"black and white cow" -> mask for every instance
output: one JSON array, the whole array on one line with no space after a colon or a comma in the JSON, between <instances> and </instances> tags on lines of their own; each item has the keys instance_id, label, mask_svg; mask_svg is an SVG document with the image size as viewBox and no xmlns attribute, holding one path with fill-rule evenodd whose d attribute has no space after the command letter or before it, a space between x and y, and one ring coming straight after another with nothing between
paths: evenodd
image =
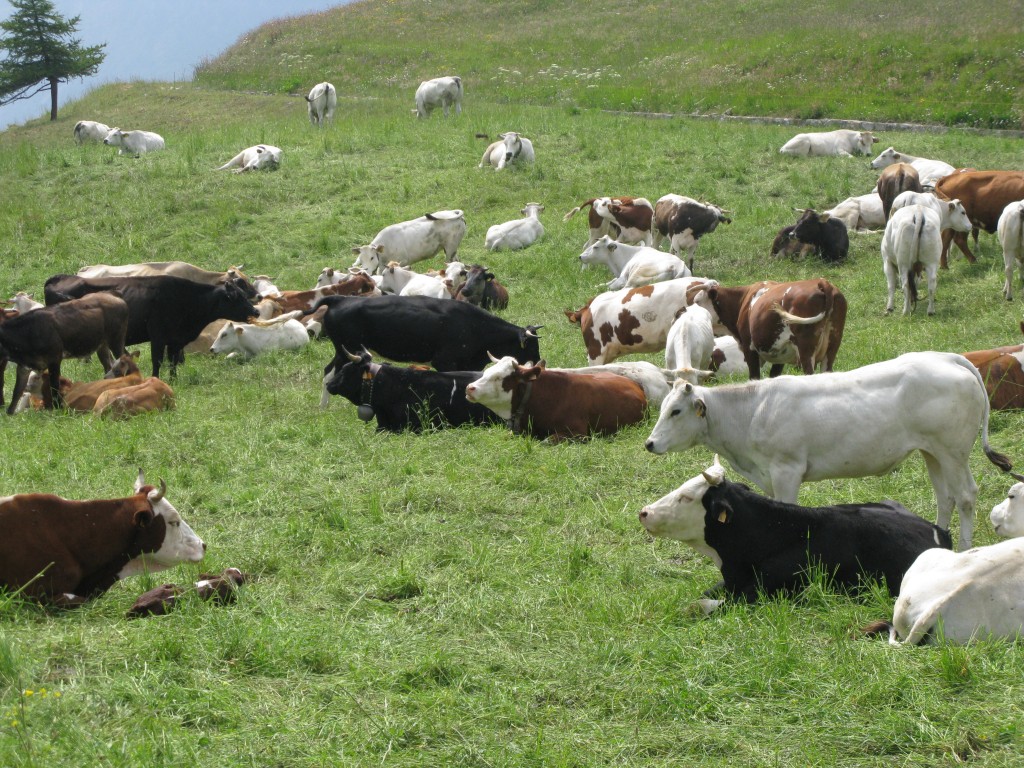
<instances>
[{"instance_id":1,"label":"black and white cow","mask_svg":"<svg viewBox=\"0 0 1024 768\"><path fill-rule=\"evenodd\" d=\"M724 210L720 207L675 194L666 194L655 203L654 212L654 226L662 240L669 240L671 253L679 256L682 250L687 250L687 267L693 269L694 254L701 237L714 231L720 223L731 223L731 219L726 216Z\"/></svg>"}]
</instances>

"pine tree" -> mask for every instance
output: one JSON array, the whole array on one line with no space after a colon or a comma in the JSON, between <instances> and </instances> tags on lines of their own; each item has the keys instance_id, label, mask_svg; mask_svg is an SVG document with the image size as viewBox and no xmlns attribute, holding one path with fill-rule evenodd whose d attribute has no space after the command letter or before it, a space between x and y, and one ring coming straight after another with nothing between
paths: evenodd
<instances>
[{"instance_id":1,"label":"pine tree","mask_svg":"<svg viewBox=\"0 0 1024 768\"><path fill-rule=\"evenodd\" d=\"M67 19L57 13L51 0L8 0L15 10L11 17L0 23L0 28L5 34L0 39L0 51L7 51L7 57L0 61L0 106L22 99L30 98L48 89L51 94L51 120L57 120L58 84L74 78L82 78L95 74L105 57L102 51L106 44L82 48L80 40L71 36L76 32L80 16Z\"/></svg>"}]
</instances>

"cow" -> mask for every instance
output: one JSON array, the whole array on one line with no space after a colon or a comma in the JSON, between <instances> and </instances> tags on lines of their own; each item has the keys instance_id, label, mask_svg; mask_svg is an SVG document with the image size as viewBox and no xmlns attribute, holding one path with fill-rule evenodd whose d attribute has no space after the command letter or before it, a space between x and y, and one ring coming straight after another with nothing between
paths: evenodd
<instances>
[{"instance_id":1,"label":"cow","mask_svg":"<svg viewBox=\"0 0 1024 768\"><path fill-rule=\"evenodd\" d=\"M919 192L907 191L898 195L891 205L890 216L902 208L912 205L922 205L935 211L939 217L941 230L949 229L953 226L952 221L958 218L962 220L966 216L966 212L959 200L940 200L933 192Z\"/></svg>"},{"instance_id":2,"label":"cow","mask_svg":"<svg viewBox=\"0 0 1024 768\"><path fill-rule=\"evenodd\" d=\"M583 248L588 248L603 236L607 235L620 242L632 244L641 243L648 246L653 246L652 224L654 215L654 208L646 198L625 196L592 198L575 207L563 216L563 221L567 221L583 208L589 206L588 220L590 236Z\"/></svg>"},{"instance_id":3,"label":"cow","mask_svg":"<svg viewBox=\"0 0 1024 768\"><path fill-rule=\"evenodd\" d=\"M0 359L8 359L18 365L15 386L7 413L13 415L26 388L30 370L50 372L50 405L63 405L63 398L59 389L61 362L66 357L84 357L95 352L106 372L111 369L115 357L124 354L130 309L124 300L110 294L90 296L55 307L46 307L8 319L0 325Z\"/></svg>"},{"instance_id":4,"label":"cow","mask_svg":"<svg viewBox=\"0 0 1024 768\"><path fill-rule=\"evenodd\" d=\"M387 264L393 261L405 266L430 258L443 249L446 262L455 260L459 246L465 234L467 226L462 210L445 210L424 215L419 218L390 225L378 232L369 245L352 248L357 258L352 267L365 270L373 275L382 273Z\"/></svg>"},{"instance_id":5,"label":"cow","mask_svg":"<svg viewBox=\"0 0 1024 768\"><path fill-rule=\"evenodd\" d=\"M851 157L855 154L870 155L872 144L879 141L870 131L856 131L843 129L825 132L807 133L798 134L783 145L780 149L780 153L801 156L840 156Z\"/></svg>"},{"instance_id":6,"label":"cow","mask_svg":"<svg viewBox=\"0 0 1024 768\"><path fill-rule=\"evenodd\" d=\"M807 243L802 243L795 238L794 232L796 228L796 223L782 228L778 231L774 239L770 252L770 256L794 256L803 257L815 251L815 245Z\"/></svg>"},{"instance_id":7,"label":"cow","mask_svg":"<svg viewBox=\"0 0 1024 768\"><path fill-rule=\"evenodd\" d=\"M940 216L931 208L921 205L910 205L902 208L895 212L887 223L881 244L881 252L888 291L886 313L892 313L894 309L894 296L897 283L901 285L905 297L903 315L908 317L915 307L918 298L916 277L918 268L924 271L928 288L928 315L934 315L938 272L940 261L942 233ZM957 209L952 202L947 204L950 209L949 224L954 231L970 232L971 224L962 207Z\"/></svg>"},{"instance_id":8,"label":"cow","mask_svg":"<svg viewBox=\"0 0 1024 768\"><path fill-rule=\"evenodd\" d=\"M532 244L542 237L544 233L544 228L539 218L539 214L544 210L544 205L532 202L527 204L520 210L524 217L488 227L485 239L485 249L492 251L522 249Z\"/></svg>"},{"instance_id":9,"label":"cow","mask_svg":"<svg viewBox=\"0 0 1024 768\"><path fill-rule=\"evenodd\" d=\"M451 299L452 295L445 283L444 277L440 276L433 277L428 275L417 273L401 265L397 262L390 262L381 274L382 278L380 288L383 293L401 296L429 296L440 299Z\"/></svg>"},{"instance_id":10,"label":"cow","mask_svg":"<svg viewBox=\"0 0 1024 768\"><path fill-rule=\"evenodd\" d=\"M955 168L951 165L943 161L913 156L898 152L891 146L874 158L869 167L880 170L896 163L906 163L912 165L918 172L920 183L925 187L933 187L938 180L954 172Z\"/></svg>"},{"instance_id":11,"label":"cow","mask_svg":"<svg viewBox=\"0 0 1024 768\"><path fill-rule=\"evenodd\" d=\"M335 87L330 82L321 82L314 86L306 97L309 120L311 124L321 127L328 121L332 120L337 104L337 95Z\"/></svg>"},{"instance_id":12,"label":"cow","mask_svg":"<svg viewBox=\"0 0 1024 768\"><path fill-rule=\"evenodd\" d=\"M118 155L130 154L138 157L149 152L165 149L165 142L162 136L154 132L137 130L123 131L116 127L111 129L103 140L104 145L119 147Z\"/></svg>"},{"instance_id":13,"label":"cow","mask_svg":"<svg viewBox=\"0 0 1024 768\"><path fill-rule=\"evenodd\" d=\"M846 259L849 248L849 239L847 229L843 221L826 213L818 213L812 209L803 209L801 217L794 226L793 237L802 243L814 246L814 252L827 262L836 263Z\"/></svg>"},{"instance_id":14,"label":"cow","mask_svg":"<svg viewBox=\"0 0 1024 768\"><path fill-rule=\"evenodd\" d=\"M708 388L677 382L662 404L659 418L644 447L657 455L702 444L723 455L734 469L778 501L796 503L800 483L817 480L862 477L888 473L917 449L922 453L937 500L937 525L948 531L954 506L960 514L960 549L971 546L977 487L970 469L970 454L980 429L985 456L1004 472L1013 468L1009 458L993 450L988 441L989 402L980 373L966 358L952 353L918 352L851 370L813 377L786 376L762 381Z\"/></svg>"},{"instance_id":15,"label":"cow","mask_svg":"<svg viewBox=\"0 0 1024 768\"><path fill-rule=\"evenodd\" d=\"M710 311L699 303L702 297L699 293L691 305L680 308L679 313L669 330L666 342L665 360L667 369L690 368L700 370L708 369L711 363L715 342L713 330L713 319Z\"/></svg>"},{"instance_id":16,"label":"cow","mask_svg":"<svg viewBox=\"0 0 1024 768\"><path fill-rule=\"evenodd\" d=\"M201 600L212 600L219 604L229 604L237 598L238 586L251 580L251 575L244 573L237 568L230 567L218 574L200 574L199 580L194 583L195 593ZM126 613L126 618L137 618L155 615L164 615L175 606L186 590L174 584L163 584L140 595Z\"/></svg>"},{"instance_id":17,"label":"cow","mask_svg":"<svg viewBox=\"0 0 1024 768\"><path fill-rule=\"evenodd\" d=\"M253 287L260 299L278 297L282 295L280 289L275 285L270 277L266 275L258 275L252 279L251 283Z\"/></svg>"},{"instance_id":18,"label":"cow","mask_svg":"<svg viewBox=\"0 0 1024 768\"><path fill-rule=\"evenodd\" d=\"M468 268L465 281L457 290L455 296L456 300L471 303L486 310L499 309L507 309L509 301L509 296L506 288L496 279L494 274L486 267L475 263Z\"/></svg>"},{"instance_id":19,"label":"cow","mask_svg":"<svg viewBox=\"0 0 1024 768\"><path fill-rule=\"evenodd\" d=\"M564 313L570 322L580 326L590 366L608 363L623 355L645 352L659 352L665 348L668 332L680 308L692 303L696 295L702 290L719 286L717 281L690 277L666 281L650 285L603 293L593 298L581 309Z\"/></svg>"},{"instance_id":20,"label":"cow","mask_svg":"<svg viewBox=\"0 0 1024 768\"><path fill-rule=\"evenodd\" d=\"M643 389L635 382L615 374L579 374L565 371L547 370L543 359L535 365L520 365L515 357L507 356L500 359L490 355L493 365L484 370L480 378L466 386L467 401L483 404L499 415L515 434L528 434L534 437L549 438L555 442L568 438L583 438L595 433L610 435L622 427L642 421L645 415L647 404Z\"/></svg>"},{"instance_id":21,"label":"cow","mask_svg":"<svg viewBox=\"0 0 1024 768\"><path fill-rule=\"evenodd\" d=\"M20 494L0 498L0 527L5 533L0 539L0 587L38 600L66 606L78 605L104 592L120 579L139 574L160 571L183 562L200 562L207 546L192 530L166 498L166 484L161 479L159 489L147 484L140 469L131 497L106 500L74 501L40 493Z\"/></svg>"},{"instance_id":22,"label":"cow","mask_svg":"<svg viewBox=\"0 0 1024 768\"><path fill-rule=\"evenodd\" d=\"M609 290L640 286L672 279L691 276L691 272L683 261L673 254L663 252L648 246L620 243L605 235L585 249L578 258L584 265L603 264L616 276L606 284Z\"/></svg>"},{"instance_id":23,"label":"cow","mask_svg":"<svg viewBox=\"0 0 1024 768\"><path fill-rule=\"evenodd\" d=\"M427 118L434 109L440 107L445 117L449 116L449 107L454 106L455 115L461 114L462 108L463 89L461 77L455 76L447 76L424 81L420 83L415 93L415 108L413 112L419 118Z\"/></svg>"},{"instance_id":24,"label":"cow","mask_svg":"<svg viewBox=\"0 0 1024 768\"><path fill-rule=\"evenodd\" d=\"M93 411L97 415L103 417L111 416L117 418L130 416L153 411L173 409L175 405L175 396L173 390L159 378L151 377L139 384L106 391L97 398Z\"/></svg>"},{"instance_id":25,"label":"cow","mask_svg":"<svg viewBox=\"0 0 1024 768\"><path fill-rule=\"evenodd\" d=\"M99 292L116 291L129 306L128 327L125 344L132 345L147 342L151 344L152 375L157 377L166 352L170 362L171 377L175 377L177 364L183 360L183 347L199 335L207 324L216 319L244 321L258 314L242 289L234 281L219 285L207 285L172 276L89 279L68 275L58 275L48 279L44 285L45 300L48 305Z\"/></svg>"},{"instance_id":26,"label":"cow","mask_svg":"<svg viewBox=\"0 0 1024 768\"><path fill-rule=\"evenodd\" d=\"M1015 409L1024 409L1024 343L985 350L967 352L963 355L978 369L985 383L992 409L998 410ZM1024 334L1024 323L1021 323L1021 330Z\"/></svg>"},{"instance_id":27,"label":"cow","mask_svg":"<svg viewBox=\"0 0 1024 768\"><path fill-rule=\"evenodd\" d=\"M371 353L364 351L357 355L343 349L347 361L325 381L326 394L343 396L358 407L358 417L365 422L376 417L378 431L397 433L408 429L418 434L426 427L441 428L466 424L481 425L501 422L500 418L487 407L466 401L465 387L480 377L480 371L456 371L442 372L374 363Z\"/></svg>"},{"instance_id":28,"label":"cow","mask_svg":"<svg viewBox=\"0 0 1024 768\"><path fill-rule=\"evenodd\" d=\"M243 289L248 297L255 298L257 293L242 270L241 266L230 267L222 272L206 270L189 263L180 261L148 262L116 266L102 264L83 267L76 273L78 277L87 278L136 277L174 276L205 284L214 285L234 282Z\"/></svg>"},{"instance_id":29,"label":"cow","mask_svg":"<svg viewBox=\"0 0 1024 768\"><path fill-rule=\"evenodd\" d=\"M816 368L831 372L842 340L847 309L846 297L832 284L823 278L785 283L763 281L745 286L727 287L716 285L708 289L708 297L718 320L737 341L746 362L750 379L760 379L762 365L769 362L771 378L780 375L785 364L797 364L805 374L813 374Z\"/></svg>"},{"instance_id":30,"label":"cow","mask_svg":"<svg viewBox=\"0 0 1024 768\"><path fill-rule=\"evenodd\" d=\"M513 162L519 163L533 163L535 159L535 153L532 141L516 132L507 132L499 134L500 141L493 142L485 150L478 168L483 168L487 166L494 166L495 171L501 170Z\"/></svg>"},{"instance_id":31,"label":"cow","mask_svg":"<svg viewBox=\"0 0 1024 768\"><path fill-rule=\"evenodd\" d=\"M69 410L81 412L90 412L94 410L98 398L105 392L141 384L143 380L137 364L139 351L122 354L114 363L111 369L104 378L97 381L79 382L73 383L64 394L64 401Z\"/></svg>"},{"instance_id":32,"label":"cow","mask_svg":"<svg viewBox=\"0 0 1024 768\"><path fill-rule=\"evenodd\" d=\"M43 304L33 299L32 295L20 290L10 299L6 303L10 304L18 313L23 314L43 307Z\"/></svg>"},{"instance_id":33,"label":"cow","mask_svg":"<svg viewBox=\"0 0 1024 768\"><path fill-rule=\"evenodd\" d=\"M447 262L443 270L428 270L425 275L441 280L450 293L453 297L465 282L470 272L464 263L457 261Z\"/></svg>"},{"instance_id":34,"label":"cow","mask_svg":"<svg viewBox=\"0 0 1024 768\"><path fill-rule=\"evenodd\" d=\"M1012 279L1015 265L1019 273L1022 284L1024 284L1024 200L1010 202L1004 209L997 222L997 236L1003 251L1004 273L1005 278L1003 289L1004 298L1008 301L1012 301Z\"/></svg>"},{"instance_id":35,"label":"cow","mask_svg":"<svg viewBox=\"0 0 1024 768\"><path fill-rule=\"evenodd\" d=\"M843 222L849 233L869 231L884 228L886 218L883 214L882 202L877 191L873 191L868 194L847 198L832 208L822 212Z\"/></svg>"},{"instance_id":36,"label":"cow","mask_svg":"<svg viewBox=\"0 0 1024 768\"><path fill-rule=\"evenodd\" d=\"M687 266L692 270L696 248L701 237L714 231L720 223L731 223L731 219L722 208L708 203L703 203L688 197L675 194L666 194L655 203L653 222L662 242L668 239L670 246L670 253L679 256L682 250L687 250Z\"/></svg>"},{"instance_id":37,"label":"cow","mask_svg":"<svg viewBox=\"0 0 1024 768\"><path fill-rule=\"evenodd\" d=\"M230 357L236 356L246 359L272 350L290 350L299 349L309 344L309 335L306 328L298 319L293 318L283 322L264 325L253 325L229 322L224 325L210 347L211 354L226 354Z\"/></svg>"},{"instance_id":38,"label":"cow","mask_svg":"<svg viewBox=\"0 0 1024 768\"><path fill-rule=\"evenodd\" d=\"M600 374L612 374L622 376L638 384L643 390L649 407L658 408L671 389L672 382L681 376L686 376L685 372L662 369L652 363L644 361L630 361L578 368L548 368L547 371L563 371L587 375Z\"/></svg>"},{"instance_id":39,"label":"cow","mask_svg":"<svg viewBox=\"0 0 1024 768\"><path fill-rule=\"evenodd\" d=\"M380 294L375 281L365 273L362 272L350 275L348 280L305 291L283 291L271 300L276 306L276 312L286 313L298 310L307 310L314 306L318 300L326 296L337 295L366 297Z\"/></svg>"},{"instance_id":40,"label":"cow","mask_svg":"<svg viewBox=\"0 0 1024 768\"><path fill-rule=\"evenodd\" d=\"M719 588L726 598L754 603L762 596L793 593L806 584L811 573L819 569L833 586L860 591L870 580L883 580L891 596L898 594L903 575L922 552L937 547L952 548L949 534L893 501L856 503L822 507L806 507L765 498L743 484L728 480L716 454L712 466L639 512L640 522L650 534L682 541L717 564L724 579ZM715 609L723 600L705 599L700 604L707 611Z\"/></svg>"},{"instance_id":41,"label":"cow","mask_svg":"<svg viewBox=\"0 0 1024 768\"><path fill-rule=\"evenodd\" d=\"M283 152L280 148L270 145L261 144L246 148L226 163L215 170L221 170L234 169L235 173L259 170L277 170L280 165Z\"/></svg>"},{"instance_id":42,"label":"cow","mask_svg":"<svg viewBox=\"0 0 1024 768\"><path fill-rule=\"evenodd\" d=\"M973 224L976 244L978 231L982 229L991 234L997 232L998 220L1007 205L1015 201L1024 200L1024 171L967 171L960 173L954 173L940 179L935 185L935 194L942 200L960 200ZM943 235L941 267L948 268L947 256L950 242L954 241L971 264L977 260L968 246L967 235L945 231Z\"/></svg>"},{"instance_id":43,"label":"cow","mask_svg":"<svg viewBox=\"0 0 1024 768\"><path fill-rule=\"evenodd\" d=\"M110 127L103 123L94 121L84 120L76 123L73 132L76 143L81 144L88 142L103 142L106 137L111 131Z\"/></svg>"},{"instance_id":44,"label":"cow","mask_svg":"<svg viewBox=\"0 0 1024 768\"><path fill-rule=\"evenodd\" d=\"M884 221L889 220L893 202L898 195L905 192L912 192L919 193L923 192L918 173L914 167L908 163L896 163L885 167L876 184L876 190L882 202Z\"/></svg>"},{"instance_id":45,"label":"cow","mask_svg":"<svg viewBox=\"0 0 1024 768\"><path fill-rule=\"evenodd\" d=\"M709 367L718 377L742 374L748 374L748 368L745 357L736 338L729 334L716 337Z\"/></svg>"}]
</instances>

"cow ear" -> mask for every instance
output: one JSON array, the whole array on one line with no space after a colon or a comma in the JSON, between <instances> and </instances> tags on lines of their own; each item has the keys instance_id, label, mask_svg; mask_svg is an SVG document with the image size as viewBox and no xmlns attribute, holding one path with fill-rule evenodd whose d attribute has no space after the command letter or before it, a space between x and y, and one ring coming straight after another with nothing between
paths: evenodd
<instances>
[{"instance_id":1,"label":"cow ear","mask_svg":"<svg viewBox=\"0 0 1024 768\"><path fill-rule=\"evenodd\" d=\"M828 221L831 216L827 213L823 213L818 215L818 218L819 222L824 223Z\"/></svg>"},{"instance_id":2,"label":"cow ear","mask_svg":"<svg viewBox=\"0 0 1024 768\"><path fill-rule=\"evenodd\" d=\"M237 335L242 335L244 331L244 327L240 325L234 327L234 329Z\"/></svg>"},{"instance_id":3,"label":"cow ear","mask_svg":"<svg viewBox=\"0 0 1024 768\"><path fill-rule=\"evenodd\" d=\"M712 511L718 523L723 524L727 524L732 521L733 511L730 505L724 501L719 501L714 507Z\"/></svg>"},{"instance_id":4,"label":"cow ear","mask_svg":"<svg viewBox=\"0 0 1024 768\"><path fill-rule=\"evenodd\" d=\"M147 528L152 521L154 516L152 511L149 509L139 509L134 516L133 523L136 528Z\"/></svg>"},{"instance_id":5,"label":"cow ear","mask_svg":"<svg viewBox=\"0 0 1024 768\"><path fill-rule=\"evenodd\" d=\"M705 418L706 414L706 406L705 402L701 399L697 399L694 404L694 409L697 414L699 418Z\"/></svg>"},{"instance_id":6,"label":"cow ear","mask_svg":"<svg viewBox=\"0 0 1024 768\"><path fill-rule=\"evenodd\" d=\"M358 255L360 255L361 251L358 247L353 247L351 250L353 254Z\"/></svg>"},{"instance_id":7,"label":"cow ear","mask_svg":"<svg viewBox=\"0 0 1024 768\"><path fill-rule=\"evenodd\" d=\"M535 381L540 375L544 369L542 365L539 364L522 371L523 379L528 382Z\"/></svg>"},{"instance_id":8,"label":"cow ear","mask_svg":"<svg viewBox=\"0 0 1024 768\"><path fill-rule=\"evenodd\" d=\"M608 250L616 250L618 246L616 242L610 240L607 246Z\"/></svg>"}]
</instances>

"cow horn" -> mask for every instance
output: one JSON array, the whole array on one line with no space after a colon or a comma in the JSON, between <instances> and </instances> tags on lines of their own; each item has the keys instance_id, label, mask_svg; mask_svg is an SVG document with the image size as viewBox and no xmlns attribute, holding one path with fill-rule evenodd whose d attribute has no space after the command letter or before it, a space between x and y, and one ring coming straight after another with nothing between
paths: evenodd
<instances>
[{"instance_id":1,"label":"cow horn","mask_svg":"<svg viewBox=\"0 0 1024 768\"><path fill-rule=\"evenodd\" d=\"M711 486L718 486L724 481L725 471L724 467L720 463L718 454L715 454L714 460L712 466L701 472L704 478Z\"/></svg>"},{"instance_id":2,"label":"cow horn","mask_svg":"<svg viewBox=\"0 0 1024 768\"><path fill-rule=\"evenodd\" d=\"M500 361L499 358L497 358L488 350L487 354L492 363L496 363Z\"/></svg>"},{"instance_id":3,"label":"cow horn","mask_svg":"<svg viewBox=\"0 0 1024 768\"><path fill-rule=\"evenodd\" d=\"M159 490L150 492L149 499L152 504L160 501L163 499L166 492L166 484L162 477L159 481L160 485Z\"/></svg>"},{"instance_id":4,"label":"cow horn","mask_svg":"<svg viewBox=\"0 0 1024 768\"><path fill-rule=\"evenodd\" d=\"M346 355L350 361L354 362L358 362L362 359L358 356L354 355L350 352L342 344L342 350Z\"/></svg>"},{"instance_id":5,"label":"cow horn","mask_svg":"<svg viewBox=\"0 0 1024 768\"><path fill-rule=\"evenodd\" d=\"M535 338L540 338L536 331L544 327L543 325L539 326L529 326L525 329L526 335Z\"/></svg>"}]
</instances>

